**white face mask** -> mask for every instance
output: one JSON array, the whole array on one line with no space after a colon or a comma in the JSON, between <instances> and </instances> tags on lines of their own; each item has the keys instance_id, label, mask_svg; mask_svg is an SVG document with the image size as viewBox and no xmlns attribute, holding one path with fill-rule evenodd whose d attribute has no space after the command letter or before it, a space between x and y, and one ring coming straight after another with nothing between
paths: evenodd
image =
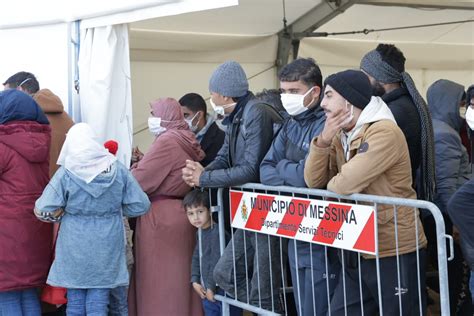
<instances>
[{"instance_id":1,"label":"white face mask","mask_svg":"<svg viewBox=\"0 0 474 316\"><path fill-rule=\"evenodd\" d=\"M471 106L468 106L467 110L465 115L466 121L468 125L471 130L474 130L474 108L473 110Z\"/></svg>"},{"instance_id":2,"label":"white face mask","mask_svg":"<svg viewBox=\"0 0 474 316\"><path fill-rule=\"evenodd\" d=\"M304 95L296 94L291 94L287 93L281 94L281 99L283 106L289 115L294 116L298 115L308 110L308 109L304 104L304 100L307 95L315 88L313 87L307 91Z\"/></svg>"},{"instance_id":3,"label":"white face mask","mask_svg":"<svg viewBox=\"0 0 474 316\"><path fill-rule=\"evenodd\" d=\"M234 102L234 103L223 105L216 105L211 98L210 101L210 103L215 113L216 117L217 118L222 117L226 117L228 114L225 113L225 109L228 108L229 108L237 104L237 103Z\"/></svg>"},{"instance_id":4,"label":"white face mask","mask_svg":"<svg viewBox=\"0 0 474 316\"><path fill-rule=\"evenodd\" d=\"M193 121L199 113L198 111L191 119L185 119L185 120L189 127L192 132L196 133L198 129L198 125L200 120L200 117L195 125L192 124Z\"/></svg>"},{"instance_id":5,"label":"white face mask","mask_svg":"<svg viewBox=\"0 0 474 316\"><path fill-rule=\"evenodd\" d=\"M157 117L149 117L148 120L148 124L149 130L154 136L158 136L164 132L165 130L166 132L166 128L161 126L161 118Z\"/></svg>"}]
</instances>

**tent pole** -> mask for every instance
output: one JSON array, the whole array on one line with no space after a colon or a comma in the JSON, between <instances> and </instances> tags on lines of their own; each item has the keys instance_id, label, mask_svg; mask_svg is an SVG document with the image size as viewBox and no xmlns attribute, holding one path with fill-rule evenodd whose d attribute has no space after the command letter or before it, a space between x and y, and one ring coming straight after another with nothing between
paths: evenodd
<instances>
[{"instance_id":1,"label":"tent pole","mask_svg":"<svg viewBox=\"0 0 474 316\"><path fill-rule=\"evenodd\" d=\"M297 59L297 55L299 47L299 41L304 37L299 34L312 32L338 15L342 13L354 4L355 4L356 0L323 0L323 1L289 25L284 27L278 34L278 44L277 59L275 62L278 71L288 63L291 48L293 47L293 57Z\"/></svg>"}]
</instances>

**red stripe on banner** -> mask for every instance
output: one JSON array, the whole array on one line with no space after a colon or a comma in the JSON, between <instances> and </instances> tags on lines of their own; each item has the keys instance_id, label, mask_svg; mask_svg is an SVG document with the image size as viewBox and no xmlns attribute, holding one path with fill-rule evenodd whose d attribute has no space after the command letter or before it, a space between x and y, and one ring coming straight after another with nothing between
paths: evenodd
<instances>
[{"instance_id":1,"label":"red stripe on banner","mask_svg":"<svg viewBox=\"0 0 474 316\"><path fill-rule=\"evenodd\" d=\"M304 215L307 209L310 204L310 200L302 200L294 199L290 201L295 207L294 212L291 213L287 210L280 224L280 226L277 232L278 235L283 235L293 237L297 234L298 228L304 218Z\"/></svg>"},{"instance_id":2,"label":"red stripe on banner","mask_svg":"<svg viewBox=\"0 0 474 316\"><path fill-rule=\"evenodd\" d=\"M251 229L259 231L261 230L263 223L267 216L273 202L275 198L274 196L258 195L254 201L253 206L247 206L252 208L250 215L246 223L245 227Z\"/></svg>"},{"instance_id":3,"label":"red stripe on banner","mask_svg":"<svg viewBox=\"0 0 474 316\"><path fill-rule=\"evenodd\" d=\"M361 250L373 253L375 253L375 238L374 217L374 213L372 213L357 240L353 247L355 249Z\"/></svg>"},{"instance_id":4,"label":"red stripe on banner","mask_svg":"<svg viewBox=\"0 0 474 316\"><path fill-rule=\"evenodd\" d=\"M241 201L243 194L243 192L230 191L230 196L231 214L231 218L233 222L233 220L237 211L237 209Z\"/></svg>"},{"instance_id":5,"label":"red stripe on banner","mask_svg":"<svg viewBox=\"0 0 474 316\"><path fill-rule=\"evenodd\" d=\"M325 212L318 227L317 233L312 240L315 241L331 245L334 241L338 232L344 223L344 219L342 215L343 212L347 212L348 215L351 208L351 205L346 205L334 204L332 203L328 205L328 210L325 209Z\"/></svg>"}]
</instances>

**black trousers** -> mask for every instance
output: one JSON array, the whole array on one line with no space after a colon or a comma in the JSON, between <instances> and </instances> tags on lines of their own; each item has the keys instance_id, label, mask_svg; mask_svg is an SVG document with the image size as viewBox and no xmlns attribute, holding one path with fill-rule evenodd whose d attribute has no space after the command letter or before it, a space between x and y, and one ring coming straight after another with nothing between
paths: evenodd
<instances>
[{"instance_id":1,"label":"black trousers","mask_svg":"<svg viewBox=\"0 0 474 316\"><path fill-rule=\"evenodd\" d=\"M345 315L345 305L347 309L347 315L362 315L362 308L365 315L379 315L379 302L382 302L383 316L400 315L408 316L415 315L420 315L420 303L421 305L421 315L426 315L425 267L426 254L423 248L419 253L419 266L421 271L417 274L417 257L416 252L405 254L399 256L400 283L400 292L398 288L397 256L380 258L380 274L381 300L378 294L376 259L365 259L361 257L359 268L357 253L344 250L344 278L340 275L330 307L332 315ZM345 291L344 288L343 279L345 279Z\"/></svg>"}]
</instances>

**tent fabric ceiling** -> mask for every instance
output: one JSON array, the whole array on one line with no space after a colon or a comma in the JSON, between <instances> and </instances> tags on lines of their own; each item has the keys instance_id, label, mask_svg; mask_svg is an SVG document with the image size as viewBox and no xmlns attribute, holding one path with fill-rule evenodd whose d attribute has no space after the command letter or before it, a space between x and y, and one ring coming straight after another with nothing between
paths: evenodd
<instances>
[{"instance_id":1,"label":"tent fabric ceiling","mask_svg":"<svg viewBox=\"0 0 474 316\"><path fill-rule=\"evenodd\" d=\"M239 0L239 5L235 7L230 7L191 13L176 16L172 16L156 19L137 22L131 25L131 29L143 29L153 31L160 30L158 31L186 32L201 34L240 35L247 35L258 36L273 35L283 28L283 11L282 0ZM286 17L288 25L309 10L319 4L322 0L286 0Z\"/></svg>"},{"instance_id":2,"label":"tent fabric ceiling","mask_svg":"<svg viewBox=\"0 0 474 316\"><path fill-rule=\"evenodd\" d=\"M132 23L130 35L131 55L132 60L155 61L217 62L231 58L244 62L267 62L275 60L277 38L276 34L283 28L282 18L283 14L282 2L273 0L239 0L239 6L191 13ZM341 64L356 65L363 53L374 48L378 42L394 43L407 51L409 65L417 68L454 69L474 69L474 23L466 23L413 29L338 36L332 36L325 38L304 38L300 47L300 55L305 56L313 56L328 64ZM419 3L436 5L440 8L385 6L366 4L355 4L322 26L315 32L339 32L407 26L474 19L474 2L471 9L444 9L439 1L410 1L410 6ZM316 0L300 0L298 1L286 1L286 10L288 25L322 1ZM453 1L444 1L448 7L452 7Z\"/></svg>"},{"instance_id":3,"label":"tent fabric ceiling","mask_svg":"<svg viewBox=\"0 0 474 316\"><path fill-rule=\"evenodd\" d=\"M425 8L393 7L369 5L354 5L343 14L337 16L317 30L319 32L339 32L369 29L391 28L395 27L448 22L460 20L470 20L474 19L474 10L460 10ZM370 33L369 35L359 34L336 36L341 39L364 40L398 42L410 42L425 43L474 44L474 23L464 23L462 24L457 24L411 29Z\"/></svg>"},{"instance_id":4,"label":"tent fabric ceiling","mask_svg":"<svg viewBox=\"0 0 474 316\"><path fill-rule=\"evenodd\" d=\"M300 54L306 56L317 53L318 59L329 65L339 65L343 62L346 66L357 65L364 54L375 47L379 42L394 43L408 56L407 63L408 68L456 70L474 70L474 23L467 23L402 30L379 32L374 32L367 35L359 34L332 36L325 38L308 38L303 40L300 49ZM474 10L462 10L377 6L371 5L354 5L343 14L336 17L321 27L317 32L341 32L357 30L387 28L474 19Z\"/></svg>"}]
</instances>

